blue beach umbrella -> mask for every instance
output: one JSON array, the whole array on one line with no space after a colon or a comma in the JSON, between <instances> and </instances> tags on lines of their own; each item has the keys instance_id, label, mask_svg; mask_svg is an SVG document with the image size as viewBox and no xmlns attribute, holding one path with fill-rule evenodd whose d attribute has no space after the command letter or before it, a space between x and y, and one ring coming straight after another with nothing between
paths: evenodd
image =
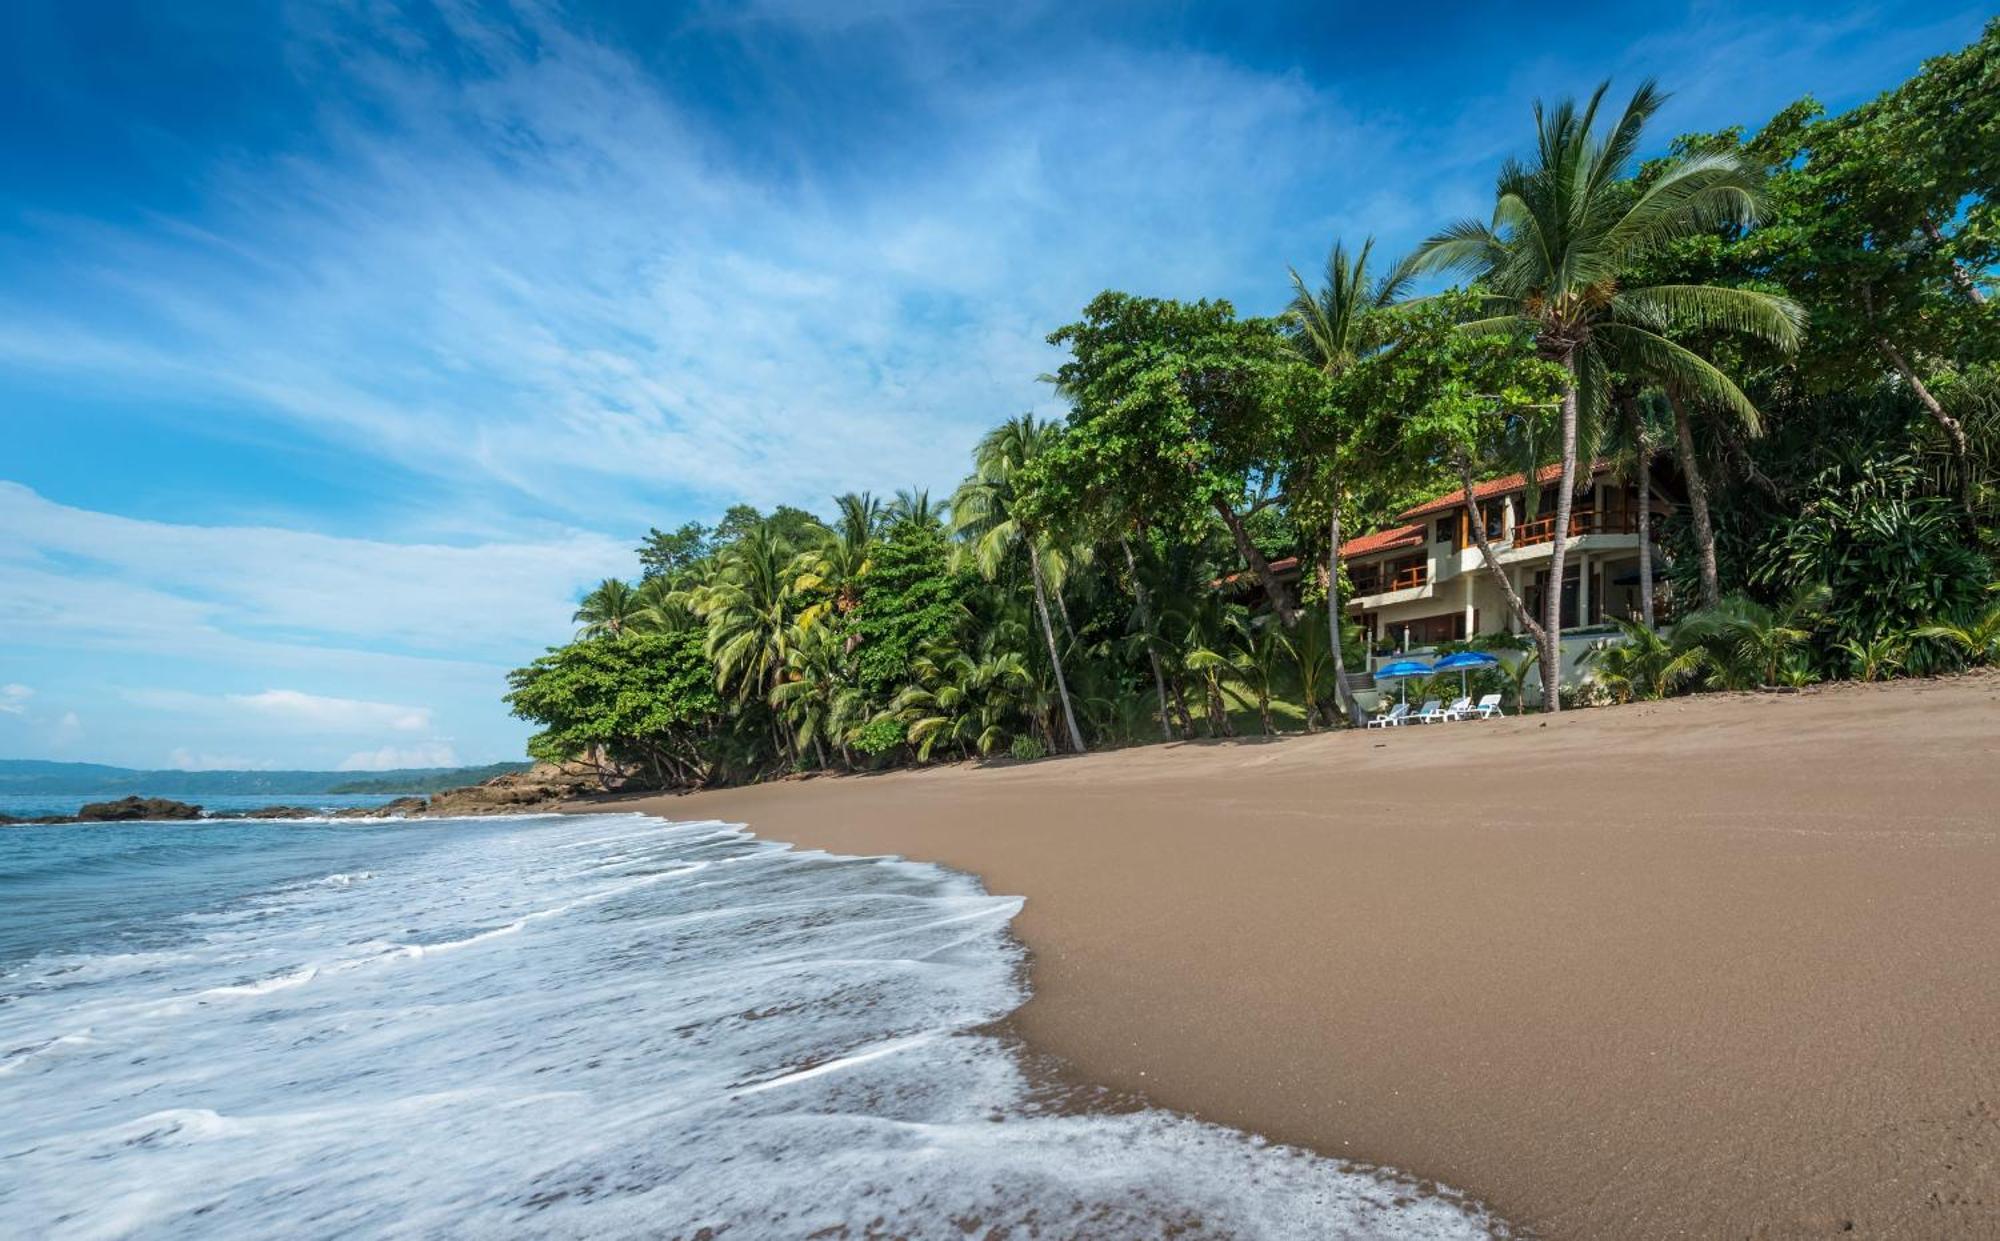
<instances>
[{"instance_id":1,"label":"blue beach umbrella","mask_svg":"<svg viewBox=\"0 0 2000 1241\"><path fill-rule=\"evenodd\" d=\"M1467 673L1472 670L1498 667L1500 661L1494 656L1485 652L1468 650L1451 654L1435 663L1433 670L1438 672L1459 671L1461 676L1461 695L1467 695Z\"/></svg>"},{"instance_id":2,"label":"blue beach umbrella","mask_svg":"<svg viewBox=\"0 0 2000 1241\"><path fill-rule=\"evenodd\" d=\"M1398 659L1385 664L1374 671L1375 680L1394 679L1404 682L1399 688L1401 694L1400 701L1406 702L1407 678L1429 676L1433 670L1430 665L1411 659Z\"/></svg>"}]
</instances>

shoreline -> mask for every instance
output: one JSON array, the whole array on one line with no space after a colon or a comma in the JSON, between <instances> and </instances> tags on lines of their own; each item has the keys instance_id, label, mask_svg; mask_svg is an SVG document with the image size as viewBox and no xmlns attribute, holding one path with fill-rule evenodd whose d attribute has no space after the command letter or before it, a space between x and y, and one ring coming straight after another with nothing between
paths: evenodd
<instances>
[{"instance_id":1,"label":"shoreline","mask_svg":"<svg viewBox=\"0 0 2000 1241\"><path fill-rule=\"evenodd\" d=\"M899 854L975 874L990 892L1028 898L1012 929L1029 950L1031 998L1008 1021L1029 1046L1087 1082L1293 1145L1449 1184L1542 1236L1972 1235L2000 1224L2000 784L2000 676L1988 674L1784 695L1708 695L1566 714L1395 730L1163 745L1036 762L809 779L683 795L598 797L572 806L745 823L754 834L845 854Z\"/></svg>"}]
</instances>

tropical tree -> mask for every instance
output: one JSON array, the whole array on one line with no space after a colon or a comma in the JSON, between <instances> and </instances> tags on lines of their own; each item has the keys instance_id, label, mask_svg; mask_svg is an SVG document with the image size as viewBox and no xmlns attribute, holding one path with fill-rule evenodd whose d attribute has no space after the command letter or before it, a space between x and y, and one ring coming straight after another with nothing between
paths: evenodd
<instances>
[{"instance_id":1,"label":"tropical tree","mask_svg":"<svg viewBox=\"0 0 2000 1241\"><path fill-rule=\"evenodd\" d=\"M1743 596L1726 597L1718 607L1695 613L1676 625L1672 638L1675 647L1701 646L1706 652L1706 662L1729 688L1769 687L1781 684L1780 674L1788 659L1802 651L1811 637L1811 626L1831 594L1822 584L1803 587L1776 608Z\"/></svg>"},{"instance_id":2,"label":"tropical tree","mask_svg":"<svg viewBox=\"0 0 2000 1241\"><path fill-rule=\"evenodd\" d=\"M1053 547L1044 530L1020 501L1023 470L1045 452L1058 430L1027 413L1002 423L982 438L974 453L975 470L954 495L951 506L954 530L972 548L972 558L981 575L992 581L1015 549L1025 549L1035 603L1048 652L1071 748L1079 754L1086 749L1070 696L1050 614L1048 575L1045 566Z\"/></svg>"},{"instance_id":3,"label":"tropical tree","mask_svg":"<svg viewBox=\"0 0 2000 1241\"><path fill-rule=\"evenodd\" d=\"M1342 242L1336 241L1328 256L1319 288L1310 290L1296 269L1289 269L1294 294L1286 315L1286 332L1295 349L1329 381L1386 339L1379 313L1405 294L1414 265L1407 259L1376 275L1369 269L1374 243L1372 236L1350 257ZM1342 617L1340 581L1341 512L1348 499L1345 480L1356 459L1379 460L1381 431L1388 421L1377 408L1336 400L1337 389L1327 383L1316 416L1301 417L1302 459L1312 464L1307 473L1317 480L1327 512L1328 649L1332 662L1332 687L1336 708L1345 711L1345 666L1339 632ZM1295 506L1302 497L1298 496L1300 478L1293 486Z\"/></svg>"},{"instance_id":4,"label":"tropical tree","mask_svg":"<svg viewBox=\"0 0 2000 1241\"><path fill-rule=\"evenodd\" d=\"M1758 412L1733 381L1709 361L1671 338L1678 331L1720 328L1795 347L1803 319L1798 307L1786 299L1748 290L1702 285L1627 287L1620 281L1639 260L1680 236L1725 225L1749 226L1758 216L1758 173L1727 152L1689 155L1671 162L1641 188L1629 182L1646 123L1666 98L1649 80L1637 90L1621 115L1600 135L1596 121L1608 81L1579 109L1573 100L1536 108L1537 156L1532 164L1510 160L1502 167L1491 221L1462 220L1429 239L1417 252L1420 266L1469 275L1484 301L1484 314L1466 325L1470 331L1532 331L1542 354L1568 372L1560 407L1561 461L1542 638L1544 668L1558 667L1562 585L1581 444L1596 444L1613 374L1621 370L1666 376L1669 392L1686 392L1717 402L1754 424ZM1560 695L1544 694L1544 710L1558 711Z\"/></svg>"},{"instance_id":5,"label":"tropical tree","mask_svg":"<svg viewBox=\"0 0 2000 1241\"><path fill-rule=\"evenodd\" d=\"M1987 663L2000 662L2000 605L1995 605L1967 623L1936 623L1914 630L1913 637L1941 640L1959 649L1974 661Z\"/></svg>"},{"instance_id":6,"label":"tropical tree","mask_svg":"<svg viewBox=\"0 0 2000 1241\"><path fill-rule=\"evenodd\" d=\"M692 589L687 595L691 609L707 623L705 652L715 665L718 689L733 689L738 702L767 697L782 673L794 631L801 581L809 570L793 544L778 530L773 520L754 523L718 555L715 579Z\"/></svg>"},{"instance_id":7,"label":"tropical tree","mask_svg":"<svg viewBox=\"0 0 2000 1241\"><path fill-rule=\"evenodd\" d=\"M586 639L606 636L621 637L632 625L642 606L637 589L622 579L608 578L583 597L571 620L581 625L579 636Z\"/></svg>"},{"instance_id":8,"label":"tropical tree","mask_svg":"<svg viewBox=\"0 0 2000 1241\"><path fill-rule=\"evenodd\" d=\"M1595 677L1619 702L1663 698L1694 677L1707 659L1707 649L1696 643L1675 644L1646 622L1621 619L1614 622L1620 630L1621 638L1586 652L1578 661L1593 665Z\"/></svg>"},{"instance_id":9,"label":"tropical tree","mask_svg":"<svg viewBox=\"0 0 2000 1241\"><path fill-rule=\"evenodd\" d=\"M1124 496L1124 505L1169 530L1188 531L1207 512L1218 518L1283 624L1293 624L1297 611L1291 587L1271 569L1270 559L1251 536L1250 522L1261 510L1281 504L1282 451L1299 404L1314 394L1298 372L1310 373L1273 319L1239 319L1228 301L1181 302L1105 292L1085 307L1082 319L1051 334L1048 341L1071 354L1052 378L1073 404L1065 434L1046 450L1042 470L1050 497Z\"/></svg>"},{"instance_id":10,"label":"tropical tree","mask_svg":"<svg viewBox=\"0 0 2000 1241\"><path fill-rule=\"evenodd\" d=\"M966 753L991 754L1009 745L1014 734L1010 724L1017 718L1021 692L1028 687L1033 677L1019 654L1012 652L980 658L958 650L935 649L920 656L914 668L914 682L899 694L888 710L904 721L909 741L917 747L918 761L928 761L939 744Z\"/></svg>"},{"instance_id":11,"label":"tropical tree","mask_svg":"<svg viewBox=\"0 0 2000 1241\"><path fill-rule=\"evenodd\" d=\"M1885 634L1866 641L1853 640L1836 643L1837 648L1849 655L1856 680L1871 682L1886 679L1903 665L1908 643L1901 635Z\"/></svg>"}]
</instances>

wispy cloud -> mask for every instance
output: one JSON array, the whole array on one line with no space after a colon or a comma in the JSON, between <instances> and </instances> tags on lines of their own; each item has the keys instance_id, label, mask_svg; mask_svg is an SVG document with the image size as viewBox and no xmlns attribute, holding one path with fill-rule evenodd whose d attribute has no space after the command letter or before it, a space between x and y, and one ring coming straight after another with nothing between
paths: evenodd
<instances>
[{"instance_id":1,"label":"wispy cloud","mask_svg":"<svg viewBox=\"0 0 2000 1241\"><path fill-rule=\"evenodd\" d=\"M29 699L33 697L34 689L16 682L0 686L0 713L19 715L25 714Z\"/></svg>"},{"instance_id":2,"label":"wispy cloud","mask_svg":"<svg viewBox=\"0 0 2000 1241\"><path fill-rule=\"evenodd\" d=\"M450 767L459 765L459 758L454 748L449 743L435 742L406 747L387 746L371 751L358 752L350 755L339 764L337 769L344 771L379 771L405 768Z\"/></svg>"}]
</instances>

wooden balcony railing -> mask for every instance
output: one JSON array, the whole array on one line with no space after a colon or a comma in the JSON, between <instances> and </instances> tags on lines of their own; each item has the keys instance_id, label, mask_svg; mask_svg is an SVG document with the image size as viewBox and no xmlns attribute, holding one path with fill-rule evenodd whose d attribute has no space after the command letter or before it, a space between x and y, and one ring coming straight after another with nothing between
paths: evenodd
<instances>
[{"instance_id":1,"label":"wooden balcony railing","mask_svg":"<svg viewBox=\"0 0 2000 1241\"><path fill-rule=\"evenodd\" d=\"M1622 510L1600 513L1591 509L1572 510L1569 527L1569 538L1589 534L1637 534L1637 512ZM1532 546L1554 541L1555 515L1548 515L1516 525L1513 543L1516 547ZM1653 522L1653 531L1656 536L1660 522Z\"/></svg>"},{"instance_id":2,"label":"wooden balcony railing","mask_svg":"<svg viewBox=\"0 0 2000 1241\"><path fill-rule=\"evenodd\" d=\"M1357 595L1372 595L1424 586L1430 579L1428 561L1391 570L1391 566L1381 565L1371 566L1352 575L1353 589Z\"/></svg>"}]
</instances>

